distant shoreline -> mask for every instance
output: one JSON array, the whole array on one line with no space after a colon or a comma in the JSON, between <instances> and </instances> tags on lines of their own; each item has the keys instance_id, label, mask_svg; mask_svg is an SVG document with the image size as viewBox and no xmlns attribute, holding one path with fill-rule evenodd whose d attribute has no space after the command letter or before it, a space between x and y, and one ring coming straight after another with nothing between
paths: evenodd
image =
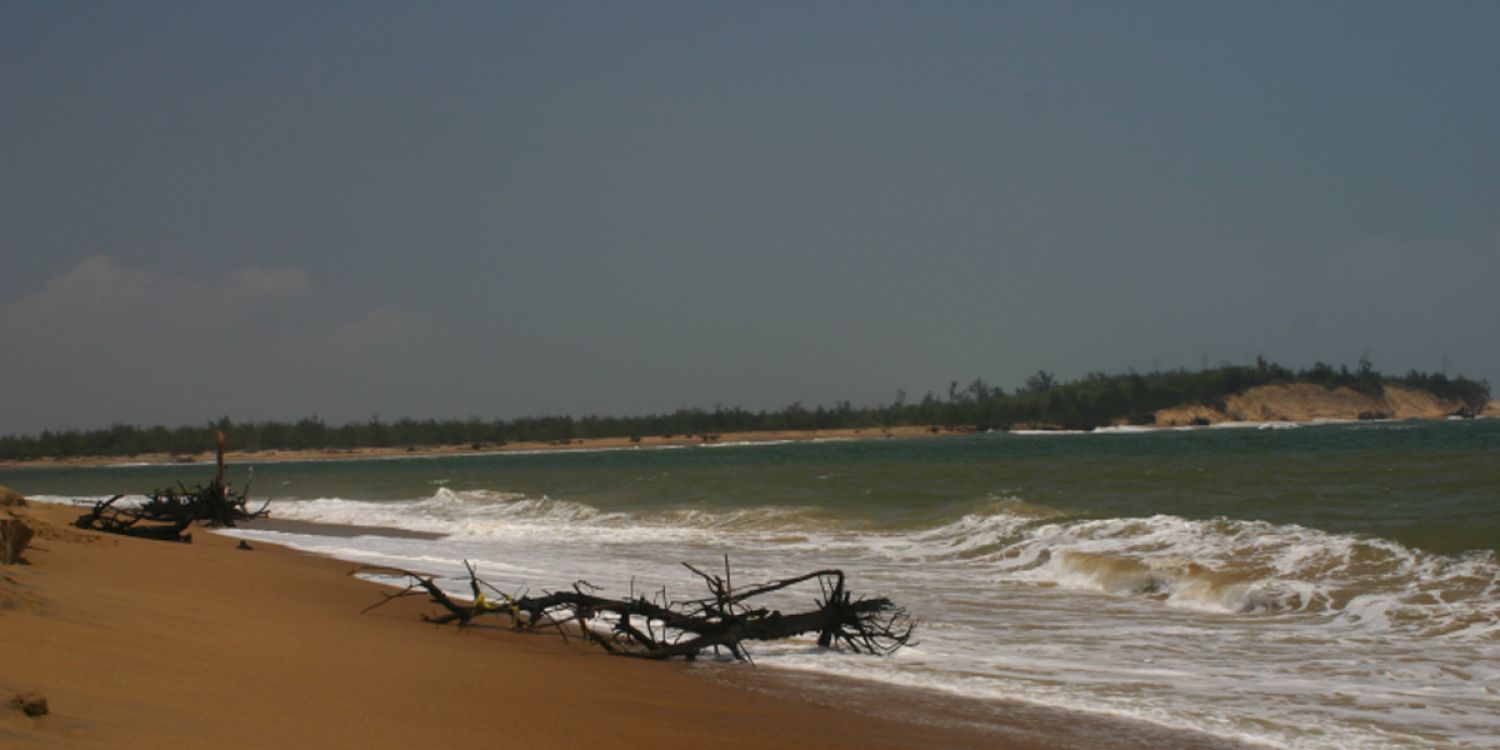
<instances>
[{"instance_id":1,"label":"distant shoreline","mask_svg":"<svg viewBox=\"0 0 1500 750\"><path fill-rule=\"evenodd\" d=\"M1107 375L1099 372L1067 383L1042 370L1012 392L977 379L964 388L952 381L945 397L930 392L911 402L899 389L892 403L854 407L849 400L808 408L797 402L778 410L750 411L741 407L681 408L669 413L625 415L544 415L499 419L401 419L329 424L314 416L291 421L235 422L227 416L199 425L141 427L122 423L99 429L48 431L35 435L0 436L0 466L143 463L161 464L202 462L222 432L236 460L324 460L565 449L660 448L712 443L913 437L947 433L1050 430L1085 431L1109 427L1200 426L1225 422L1307 422L1323 420L1434 419L1500 414L1485 383L1438 373L1410 372L1398 378L1381 375L1364 359L1355 371L1319 363L1300 372L1258 359L1255 366L1224 365L1213 369Z\"/></svg>"},{"instance_id":2,"label":"distant shoreline","mask_svg":"<svg viewBox=\"0 0 1500 750\"><path fill-rule=\"evenodd\" d=\"M493 454L679 448L709 445L762 444L797 442L926 438L974 434L982 431L971 425L908 425L889 427L737 432L719 434L594 438L544 442L479 443L475 444L245 451L227 450L226 461L233 464L303 461L331 461L488 455ZM1269 386L1234 397L1237 408L1217 409L1201 406L1179 407L1157 411L1153 423L1133 425L1120 421L1114 427L1130 426L1139 431L1170 430L1193 426L1277 424L1317 424L1327 422L1352 422L1382 419L1438 421L1447 418L1446 405L1436 401L1379 412L1344 389L1328 390ZM132 456L74 456L0 461L0 468L160 466L212 463L215 458L212 450L188 454L149 453ZM1006 432L1023 434L1079 432L1053 424L1015 424ZM1479 417L1500 417L1500 401L1491 400ZM1246 414L1247 407L1256 410L1253 415Z\"/></svg>"},{"instance_id":3,"label":"distant shoreline","mask_svg":"<svg viewBox=\"0 0 1500 750\"><path fill-rule=\"evenodd\" d=\"M226 463L233 464L297 461L327 461L483 455L490 454L646 449L720 445L932 437L974 433L974 428L935 426L897 426L889 428L868 428L727 433L712 435L643 436L637 440L619 437L543 442L481 443L477 445L455 445L247 451L226 450ZM0 468L49 467L97 467L131 465L163 465L213 463L216 458L211 450L190 454L149 453L132 456L84 456L50 457L21 461L0 461Z\"/></svg>"}]
</instances>

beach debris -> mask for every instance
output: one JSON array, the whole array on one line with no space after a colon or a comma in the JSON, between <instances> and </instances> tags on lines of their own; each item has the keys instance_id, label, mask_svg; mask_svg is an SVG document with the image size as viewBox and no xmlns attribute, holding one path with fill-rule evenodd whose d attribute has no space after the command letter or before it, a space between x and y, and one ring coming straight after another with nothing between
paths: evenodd
<instances>
[{"instance_id":1,"label":"beach debris","mask_svg":"<svg viewBox=\"0 0 1500 750\"><path fill-rule=\"evenodd\" d=\"M48 701L41 693L33 691L16 695L10 701L10 707L23 711L28 717L39 717L49 713Z\"/></svg>"},{"instance_id":2,"label":"beach debris","mask_svg":"<svg viewBox=\"0 0 1500 750\"><path fill-rule=\"evenodd\" d=\"M257 510L249 510L247 494L234 492L215 481L206 486L168 488L154 491L145 502L138 505L117 505L124 495L116 495L107 500L99 502L75 520L74 525L80 528L159 540L191 542L191 534L185 532L192 524L199 523L213 527L234 527L237 523L269 516L268 502Z\"/></svg>"},{"instance_id":3,"label":"beach debris","mask_svg":"<svg viewBox=\"0 0 1500 750\"><path fill-rule=\"evenodd\" d=\"M224 435L219 431L216 475L210 484L196 486L190 489L179 483L177 488L160 489L153 492L144 503L137 505L116 505L125 496L117 495L94 504L90 511L79 516L73 524L80 528L160 540L191 542L191 534L184 533L193 523L200 523L213 527L234 527L238 523L268 516L269 500L258 510L250 510L248 506L249 480L242 492L234 492L225 481Z\"/></svg>"},{"instance_id":4,"label":"beach debris","mask_svg":"<svg viewBox=\"0 0 1500 750\"><path fill-rule=\"evenodd\" d=\"M0 564L9 565L24 563L22 555L34 535L34 531L22 520L13 516L0 517Z\"/></svg>"},{"instance_id":5,"label":"beach debris","mask_svg":"<svg viewBox=\"0 0 1500 750\"><path fill-rule=\"evenodd\" d=\"M242 539L239 542L236 548L238 550L249 551L253 551L253 547L246 541Z\"/></svg>"},{"instance_id":6,"label":"beach debris","mask_svg":"<svg viewBox=\"0 0 1500 750\"><path fill-rule=\"evenodd\" d=\"M820 648L846 648L855 653L888 655L911 643L913 628L908 612L884 597L856 598L847 590L845 574L839 569L825 569L789 578L735 588L726 555L723 576L707 573L684 561L683 566L702 579L710 595L696 599L670 600L664 590L649 598L640 594L621 599L598 596L596 587L584 581L575 582L571 589L534 596L506 594L478 577L475 567L465 560L472 600L466 603L453 598L440 587L433 576L382 566L363 566L350 573L400 576L408 582L403 590L386 594L366 612L398 598L425 595L444 611L422 619L435 624L455 623L462 629L482 617L493 616L520 630L555 629L566 641L569 630L613 655L647 659L696 658L703 652L725 650L737 660L753 661L744 643L751 641L774 641L815 634ZM813 610L787 614L751 604L752 599L800 585L817 584L821 592Z\"/></svg>"}]
</instances>

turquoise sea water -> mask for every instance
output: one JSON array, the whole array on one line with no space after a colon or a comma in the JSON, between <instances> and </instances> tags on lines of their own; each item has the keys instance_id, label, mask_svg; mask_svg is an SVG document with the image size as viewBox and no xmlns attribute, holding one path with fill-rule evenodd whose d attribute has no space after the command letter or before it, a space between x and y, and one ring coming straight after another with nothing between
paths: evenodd
<instances>
[{"instance_id":1,"label":"turquoise sea water","mask_svg":"<svg viewBox=\"0 0 1500 750\"><path fill-rule=\"evenodd\" d=\"M921 618L920 646L885 660L818 651L802 643L757 649L761 665L849 676L938 696L1081 711L1277 747L1497 747L1500 739L1500 420L1475 420L1079 434L1008 435L330 462L273 463L232 467L237 485L253 470L253 495L272 497L274 515L305 520L393 526L437 533L440 539L337 538L263 531L237 532L346 558L458 575L463 559L478 560L484 576L502 586L560 587L580 578L608 587L694 587L679 560L712 564L728 553L741 580L776 578L830 565L846 568L856 590L891 596ZM0 484L56 499L101 496L208 478L203 466L0 470Z\"/></svg>"}]
</instances>

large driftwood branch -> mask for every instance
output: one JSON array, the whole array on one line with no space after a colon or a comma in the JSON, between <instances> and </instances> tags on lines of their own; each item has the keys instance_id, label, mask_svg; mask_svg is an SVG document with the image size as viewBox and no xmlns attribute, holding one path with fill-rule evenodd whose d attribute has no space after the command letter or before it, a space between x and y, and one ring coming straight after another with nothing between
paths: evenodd
<instances>
[{"instance_id":1,"label":"large driftwood branch","mask_svg":"<svg viewBox=\"0 0 1500 750\"><path fill-rule=\"evenodd\" d=\"M183 485L154 491L146 502L138 506L122 506L116 504L124 495L117 495L95 504L90 511L79 516L73 525L82 528L147 538L190 542L191 536L184 533L194 522L214 527L234 527L237 523L268 516L269 500L256 510L249 509L248 500L250 480L241 492L234 492L224 480L223 433L218 433L217 471L213 480L208 486L199 485L190 489Z\"/></svg>"},{"instance_id":2,"label":"large driftwood branch","mask_svg":"<svg viewBox=\"0 0 1500 750\"><path fill-rule=\"evenodd\" d=\"M433 576L385 566L365 566L350 572L403 577L405 588L383 596L365 612L399 598L425 594L441 610L422 619L435 624L455 623L461 628L471 626L477 619L491 615L522 631L551 626L566 637L564 623L573 623L583 637L611 654L648 659L695 658L705 651L723 648L739 660L751 660L744 644L749 641L773 641L814 634L820 647L844 647L856 653L887 655L910 643L913 629L906 611L885 598L854 598L846 589L843 571L828 569L734 590L727 557L723 576L709 574L684 562L685 566L705 581L709 597L673 602L662 593L654 600L641 595L618 599L596 595L597 589L580 580L569 590L549 592L537 596L505 594L478 577L475 568L466 561L471 602L460 601L444 591ZM748 604L754 598L817 580L822 594L811 611L788 614ZM485 596L486 588L498 598Z\"/></svg>"}]
</instances>

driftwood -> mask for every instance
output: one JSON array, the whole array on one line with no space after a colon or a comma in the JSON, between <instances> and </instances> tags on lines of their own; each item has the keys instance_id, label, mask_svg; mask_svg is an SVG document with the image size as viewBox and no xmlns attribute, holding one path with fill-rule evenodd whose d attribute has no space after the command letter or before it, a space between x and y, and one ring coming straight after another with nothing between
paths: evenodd
<instances>
[{"instance_id":1,"label":"driftwood","mask_svg":"<svg viewBox=\"0 0 1500 750\"><path fill-rule=\"evenodd\" d=\"M236 493L225 483L224 434L218 432L217 470L213 481L206 486L198 485L190 489L180 484L175 488L160 489L153 492L145 503L138 506L122 506L116 504L124 495L117 495L95 504L89 512L79 516L73 524L80 528L154 539L191 542L191 535L184 532L195 522L214 527L233 527L240 522L268 516L269 501L256 511L248 508L249 481L243 491Z\"/></svg>"},{"instance_id":2,"label":"driftwood","mask_svg":"<svg viewBox=\"0 0 1500 750\"><path fill-rule=\"evenodd\" d=\"M574 624L581 636L611 654L646 659L695 658L706 650L726 649L735 659L751 661L745 641L771 641L816 634L819 647L845 647L854 652L887 655L910 643L913 629L907 612L886 598L854 598L846 588L842 570L826 569L790 578L734 589L726 556L724 576L712 575L686 563L682 563L705 582L710 596L697 599L669 601L664 591L652 598L635 595L619 600L597 595L598 588L580 580L569 590L546 593L540 596L508 595L479 578L474 567L466 562L472 602L459 601L442 590L433 577L397 568L366 566L351 572L405 577L407 586L367 608L366 612L398 598L425 595L443 611L422 619L437 624L456 623L461 629L486 616L508 621L517 631L553 628L566 640L565 624ZM754 598L815 581L822 592L811 611L788 614L751 605Z\"/></svg>"}]
</instances>

